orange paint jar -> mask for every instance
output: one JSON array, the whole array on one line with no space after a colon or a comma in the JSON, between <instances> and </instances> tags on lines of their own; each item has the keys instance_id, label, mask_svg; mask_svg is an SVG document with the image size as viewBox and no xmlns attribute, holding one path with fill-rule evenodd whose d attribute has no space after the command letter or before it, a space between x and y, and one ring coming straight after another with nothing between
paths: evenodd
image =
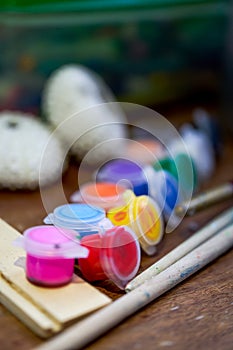
<instances>
[{"instance_id":1,"label":"orange paint jar","mask_svg":"<svg viewBox=\"0 0 233 350\"><path fill-rule=\"evenodd\" d=\"M74 192L70 198L72 202L84 202L88 204L100 207L106 210L114 207L124 205L124 200L123 195L127 188L121 185L115 183L107 182L90 182L81 186L79 191Z\"/></svg>"}]
</instances>

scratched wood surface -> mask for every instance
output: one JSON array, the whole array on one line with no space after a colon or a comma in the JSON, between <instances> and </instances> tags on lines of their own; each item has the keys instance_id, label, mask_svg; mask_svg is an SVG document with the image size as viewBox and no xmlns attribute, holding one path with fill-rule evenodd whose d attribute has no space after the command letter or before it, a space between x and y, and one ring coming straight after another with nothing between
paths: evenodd
<instances>
[{"instance_id":1,"label":"scratched wood surface","mask_svg":"<svg viewBox=\"0 0 233 350\"><path fill-rule=\"evenodd\" d=\"M213 349L232 349L233 345L233 250L229 252L155 301L85 348L91 350L132 349ZM18 191L19 192L0 191L0 216L10 224L21 232L28 227L41 224L46 213L41 198L40 192ZM158 253L152 257L142 256L141 271L146 268L191 235L194 228L199 228L226 208L233 206L233 200L230 200L206 210L189 219L186 218L172 234L166 235L158 247ZM28 350L44 342L29 330L6 309L0 304L0 346L1 350L15 349L20 350ZM233 141L229 139L225 143L222 156L217 165L215 173L211 180L204 187L211 187L222 183L233 177ZM63 178L63 187L67 200L76 187L78 170L76 164L71 164ZM94 283L97 288L114 299L119 297L124 293L116 288L110 281ZM64 203L57 190L57 183L46 190L46 194L50 199L51 208ZM189 114L185 111L170 120L175 123L187 120Z\"/></svg>"}]
</instances>

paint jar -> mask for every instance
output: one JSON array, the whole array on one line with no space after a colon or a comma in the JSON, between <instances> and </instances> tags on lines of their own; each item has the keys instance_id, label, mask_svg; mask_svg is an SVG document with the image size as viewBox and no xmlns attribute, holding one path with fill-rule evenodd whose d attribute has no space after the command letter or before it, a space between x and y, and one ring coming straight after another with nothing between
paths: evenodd
<instances>
[{"instance_id":1,"label":"paint jar","mask_svg":"<svg viewBox=\"0 0 233 350\"><path fill-rule=\"evenodd\" d=\"M44 224L52 224L58 227L64 228L72 230L75 235L73 239L82 237L86 235L94 234L113 226L110 221L106 218L106 214L104 209L97 207L81 203L74 203L72 204L66 204L58 207L44 219Z\"/></svg>"},{"instance_id":2,"label":"paint jar","mask_svg":"<svg viewBox=\"0 0 233 350\"><path fill-rule=\"evenodd\" d=\"M124 195L125 201L125 205L120 207L114 208L107 212L107 216L111 221L115 225L127 225L134 231L138 238L142 249L149 255L153 255L156 251L156 246L162 238L163 234L163 220L160 209L158 205L153 199L148 196L144 195L137 197L131 190L127 190Z\"/></svg>"},{"instance_id":3,"label":"paint jar","mask_svg":"<svg viewBox=\"0 0 233 350\"><path fill-rule=\"evenodd\" d=\"M184 192L188 192L191 190L192 192L196 190L198 186L197 177L197 169L192 159L188 154L184 153L178 153L174 158L174 162L176 166L177 170L177 174L176 178L179 182L181 185L182 189Z\"/></svg>"},{"instance_id":4,"label":"paint jar","mask_svg":"<svg viewBox=\"0 0 233 350\"><path fill-rule=\"evenodd\" d=\"M191 187L193 191L197 188L197 171L196 167L194 163L189 155L183 152L179 152L173 158L165 157L159 160L153 164L154 170L159 171L164 170L169 173L178 181L179 181L180 185L184 192L190 190Z\"/></svg>"},{"instance_id":5,"label":"paint jar","mask_svg":"<svg viewBox=\"0 0 233 350\"><path fill-rule=\"evenodd\" d=\"M148 185L146 177L144 173L143 168L134 162L126 159L115 159L108 162L103 165L100 169L97 174L97 181L102 181L100 182L108 181L112 182L117 183L133 190L136 195L148 194Z\"/></svg>"},{"instance_id":6,"label":"paint jar","mask_svg":"<svg viewBox=\"0 0 233 350\"><path fill-rule=\"evenodd\" d=\"M64 285L68 283L72 280L74 269L74 262L75 258L86 258L89 252L87 248L83 247L77 242L72 241L69 237L73 234L68 230L59 229L53 226L42 225L29 228L14 243L24 248L26 252L26 276L29 281L37 285L54 287Z\"/></svg>"},{"instance_id":7,"label":"paint jar","mask_svg":"<svg viewBox=\"0 0 233 350\"><path fill-rule=\"evenodd\" d=\"M103 208L103 209L107 210L113 207L123 205L124 201L123 194L127 188L118 184L109 182L101 182L97 183L91 182L80 186L80 190L73 193L71 197L71 202L84 202L88 204Z\"/></svg>"},{"instance_id":8,"label":"paint jar","mask_svg":"<svg viewBox=\"0 0 233 350\"><path fill-rule=\"evenodd\" d=\"M103 235L99 234L95 234L90 236L86 236L81 239L81 245L89 250L89 254L87 258L79 258L78 263L83 276L87 281L94 281L110 279L120 288L123 289L130 280L134 278L139 268L141 256L140 251L140 246L136 236L130 228L126 226L119 226L107 230Z\"/></svg>"},{"instance_id":9,"label":"paint jar","mask_svg":"<svg viewBox=\"0 0 233 350\"><path fill-rule=\"evenodd\" d=\"M150 166L148 166L144 169L147 175L149 186L149 194L159 205L161 209L164 216L165 220L168 220L171 216L176 205L185 198L185 197L182 191L179 192L178 182L175 177L165 170L156 171Z\"/></svg>"}]
</instances>

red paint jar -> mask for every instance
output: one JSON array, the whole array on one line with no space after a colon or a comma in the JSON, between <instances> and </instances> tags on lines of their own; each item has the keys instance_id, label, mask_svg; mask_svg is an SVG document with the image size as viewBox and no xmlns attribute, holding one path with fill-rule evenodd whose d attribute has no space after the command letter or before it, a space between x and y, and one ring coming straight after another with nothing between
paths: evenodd
<instances>
[{"instance_id":1,"label":"red paint jar","mask_svg":"<svg viewBox=\"0 0 233 350\"><path fill-rule=\"evenodd\" d=\"M88 248L89 254L87 258L81 258L78 260L80 269L85 279L92 281L110 279L120 288L123 289L128 282L133 279L137 272L140 264L140 246L136 236L131 229L126 226L117 226L119 227L114 227L106 231L103 235L95 234L83 237L80 242L82 246Z\"/></svg>"}]
</instances>

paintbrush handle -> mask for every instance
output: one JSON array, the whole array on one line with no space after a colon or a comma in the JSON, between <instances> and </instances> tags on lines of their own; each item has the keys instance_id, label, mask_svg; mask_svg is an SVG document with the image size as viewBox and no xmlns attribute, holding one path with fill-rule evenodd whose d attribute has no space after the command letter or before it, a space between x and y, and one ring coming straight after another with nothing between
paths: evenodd
<instances>
[{"instance_id":1,"label":"paintbrush handle","mask_svg":"<svg viewBox=\"0 0 233 350\"><path fill-rule=\"evenodd\" d=\"M224 227L230 224L233 220L233 208L232 208L225 211L190 237L162 258L156 262L128 283L125 289L127 292L134 289L143 283L147 280L160 273L198 246L211 237Z\"/></svg>"},{"instance_id":2,"label":"paintbrush handle","mask_svg":"<svg viewBox=\"0 0 233 350\"><path fill-rule=\"evenodd\" d=\"M120 298L108 306L83 320L49 341L36 348L36 350L59 350L80 349L115 326L126 318L134 313L169 290L225 252L233 246L233 225L231 225L203 244L178 261L163 272L146 282L140 287Z\"/></svg>"},{"instance_id":3,"label":"paintbrush handle","mask_svg":"<svg viewBox=\"0 0 233 350\"><path fill-rule=\"evenodd\" d=\"M183 217L184 215L189 216L191 216L202 209L204 209L214 204L216 204L233 196L233 183L231 182L230 182L225 184L204 192L195 196L189 201L181 203L175 208L175 214Z\"/></svg>"}]
</instances>

